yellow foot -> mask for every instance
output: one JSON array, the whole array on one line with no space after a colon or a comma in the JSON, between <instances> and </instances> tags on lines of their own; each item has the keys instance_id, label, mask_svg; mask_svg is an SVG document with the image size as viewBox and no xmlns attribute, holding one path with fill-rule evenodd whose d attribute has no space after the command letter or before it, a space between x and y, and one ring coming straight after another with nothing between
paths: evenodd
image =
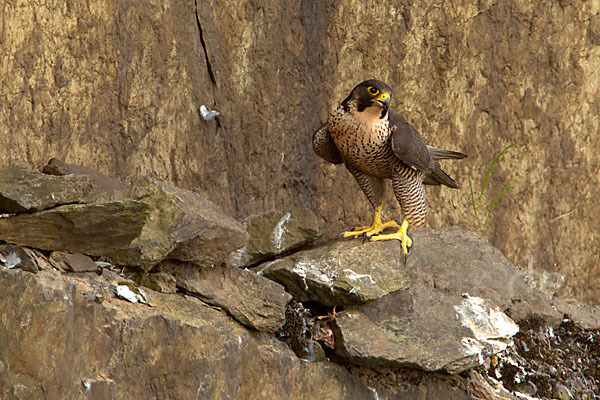
<instances>
[{"instance_id":1,"label":"yellow foot","mask_svg":"<svg viewBox=\"0 0 600 400\"><path fill-rule=\"evenodd\" d=\"M343 232L342 236L345 238L353 237L354 238L358 236L364 235L367 237L371 237L378 234L384 230L388 228L393 228L399 226L396 222L392 220L382 223L380 219L379 221L374 221L373 226L366 226L354 228L354 230L348 231Z\"/></svg>"},{"instance_id":2,"label":"yellow foot","mask_svg":"<svg viewBox=\"0 0 600 400\"><path fill-rule=\"evenodd\" d=\"M358 236L364 235L365 238L369 238L373 236L378 234L384 230L388 228L397 227L398 225L395 221L391 220L383 223L381 218L382 214L382 204L376 208L374 216L373 224L370 226L364 226L356 228L352 230L343 232L341 237L347 238L351 237L354 238Z\"/></svg>"},{"instance_id":3,"label":"yellow foot","mask_svg":"<svg viewBox=\"0 0 600 400\"><path fill-rule=\"evenodd\" d=\"M407 234L408 225L408 221L404 220L401 225L399 229L396 233L379 235L371 237L370 241L395 240L400 240L402 244L402 253L404 257L404 263L406 263L407 256L410 249L412 245L412 240Z\"/></svg>"}]
</instances>

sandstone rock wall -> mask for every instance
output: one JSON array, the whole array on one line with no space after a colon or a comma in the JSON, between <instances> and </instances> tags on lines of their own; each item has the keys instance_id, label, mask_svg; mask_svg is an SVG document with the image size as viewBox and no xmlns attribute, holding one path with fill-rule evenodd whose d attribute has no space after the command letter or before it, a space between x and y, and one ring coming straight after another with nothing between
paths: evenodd
<instances>
[{"instance_id":1,"label":"sandstone rock wall","mask_svg":"<svg viewBox=\"0 0 600 400\"><path fill-rule=\"evenodd\" d=\"M458 224L469 228L473 222L467 176L471 174L476 191L494 157L508 144L518 142L513 151L500 160L481 203L487 207L504 184L520 177L519 184L498 203L484 234L514 262L523 266L562 272L576 297L599 302L600 266L598 255L600 220L594 217L600 195L599 156L600 6L597 2L546 1L534 3L520 0L509 2L475 1L443 5L434 1L344 2L251 0L247 1L175 1L155 2L107 0L92 3L32 1L21 2L5 1L0 9L0 160L0 166L19 161L41 168L52 155L129 181L147 174L199 192L240 219L266 210L309 206L328 223L328 236L371 218L370 208L348 173L341 167L326 165L311 152L310 136L328 112L360 80L376 76L395 88L394 107L416 126L430 144L469 153L468 160L445 164L444 168L462 184L463 190L429 189L431 227ZM223 114L217 121L204 121L197 111L202 104ZM387 214L400 213L390 194Z\"/></svg>"}]
</instances>

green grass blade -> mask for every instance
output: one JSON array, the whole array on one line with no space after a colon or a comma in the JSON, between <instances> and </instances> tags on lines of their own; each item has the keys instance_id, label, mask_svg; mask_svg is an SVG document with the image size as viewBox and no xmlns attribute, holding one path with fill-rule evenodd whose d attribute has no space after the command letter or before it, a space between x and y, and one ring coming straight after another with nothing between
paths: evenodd
<instances>
[{"instance_id":1,"label":"green grass blade","mask_svg":"<svg viewBox=\"0 0 600 400\"><path fill-rule=\"evenodd\" d=\"M477 207L475 203L473 187L472 186L472 182L471 177L469 172L468 174L468 178L469 188L472 206L474 213L474 217L472 229L474 229L475 228L478 217Z\"/></svg>"},{"instance_id":2,"label":"green grass blade","mask_svg":"<svg viewBox=\"0 0 600 400\"><path fill-rule=\"evenodd\" d=\"M482 233L485 228L489 220L492 211L496 205L505 194L507 193L517 185L521 178L522 177L517 177L519 178L516 178L508 184L506 185L500 190L491 204L489 208L482 228Z\"/></svg>"},{"instance_id":3,"label":"green grass blade","mask_svg":"<svg viewBox=\"0 0 600 400\"><path fill-rule=\"evenodd\" d=\"M493 171L495 169L496 165L500 158L510 150L510 148L517 144L517 142L515 142L507 146L495 157L487 171L482 185L481 191L479 195L478 202L478 207L479 207L481 200L482 197L486 189L489 179L490 178Z\"/></svg>"}]
</instances>

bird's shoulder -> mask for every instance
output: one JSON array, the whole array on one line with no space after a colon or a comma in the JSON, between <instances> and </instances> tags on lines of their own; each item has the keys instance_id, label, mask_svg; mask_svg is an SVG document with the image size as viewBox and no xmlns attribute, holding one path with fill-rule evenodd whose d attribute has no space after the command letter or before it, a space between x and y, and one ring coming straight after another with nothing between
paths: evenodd
<instances>
[{"instance_id":1,"label":"bird's shoulder","mask_svg":"<svg viewBox=\"0 0 600 400\"><path fill-rule=\"evenodd\" d=\"M406 164L422 170L427 170L430 166L432 160L431 156L423 139L414 127L412 126L399 114L390 110L388 113L391 145L393 152L400 160Z\"/></svg>"}]
</instances>

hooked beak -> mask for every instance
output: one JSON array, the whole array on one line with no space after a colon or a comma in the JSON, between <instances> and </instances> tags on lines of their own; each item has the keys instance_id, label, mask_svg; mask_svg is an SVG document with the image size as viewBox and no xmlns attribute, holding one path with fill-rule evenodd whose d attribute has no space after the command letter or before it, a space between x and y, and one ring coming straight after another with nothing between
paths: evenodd
<instances>
[{"instance_id":1,"label":"hooked beak","mask_svg":"<svg viewBox=\"0 0 600 400\"><path fill-rule=\"evenodd\" d=\"M372 101L379 103L383 109L384 108L386 110L389 108L391 100L389 93L382 93L376 98Z\"/></svg>"}]
</instances>

